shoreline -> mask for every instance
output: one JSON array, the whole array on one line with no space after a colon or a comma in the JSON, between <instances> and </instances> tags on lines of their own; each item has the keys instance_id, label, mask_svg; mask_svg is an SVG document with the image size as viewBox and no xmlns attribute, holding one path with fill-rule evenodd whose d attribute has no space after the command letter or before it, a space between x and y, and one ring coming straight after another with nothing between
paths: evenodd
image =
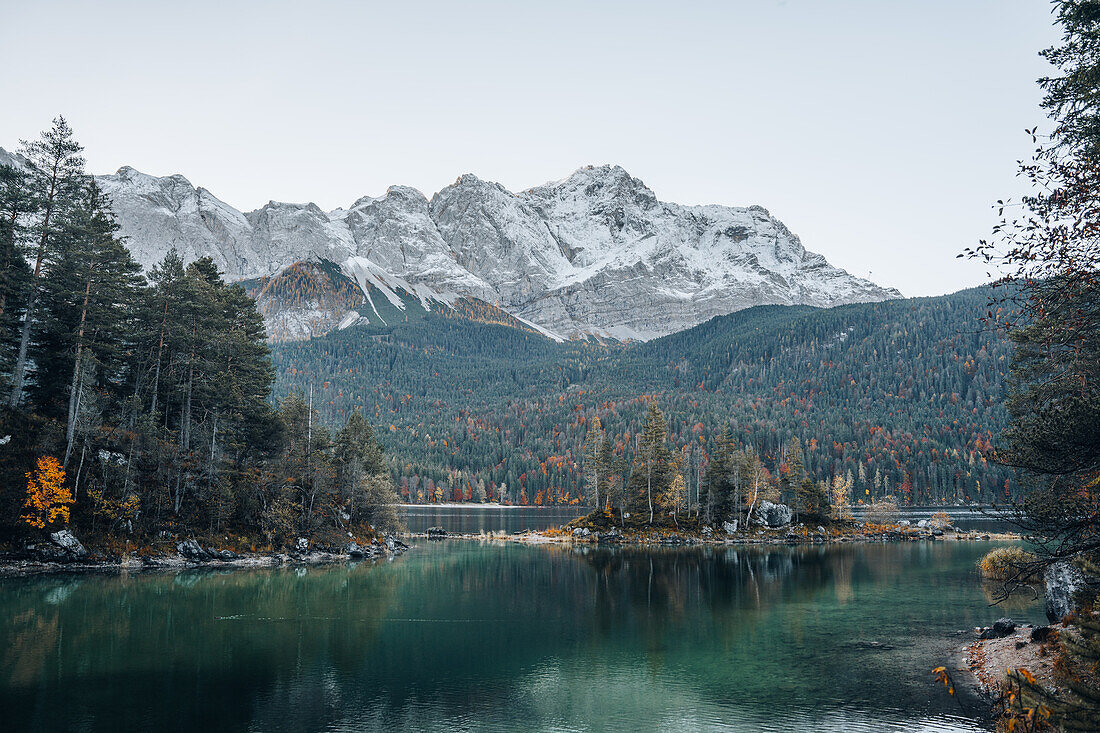
<instances>
[{"instance_id":1,"label":"shoreline","mask_svg":"<svg viewBox=\"0 0 1100 733\"><path fill-rule=\"evenodd\" d=\"M1022 535L1005 532L978 532L972 531L932 533L906 528L890 528L883 531L828 534L805 532L792 532L786 528L759 530L752 534L742 533L726 535L717 532L708 537L697 533L668 531L630 532L624 533L618 528L605 533L597 532L578 533L579 528L570 531L566 526L562 529L484 532L407 532L403 536L419 539L449 539L469 541L504 541L525 544L553 544L654 547L697 546L783 546L894 543L923 541L934 542L998 542L1021 541Z\"/></svg>"},{"instance_id":2,"label":"shoreline","mask_svg":"<svg viewBox=\"0 0 1100 733\"><path fill-rule=\"evenodd\" d=\"M970 531L934 531L897 526L845 532L819 533L790 527L761 529L729 535L719 532L708 534L669 530L623 531L616 527L606 532L593 532L586 527L564 527L513 532L403 532L396 536L408 540L448 540L515 543L530 545L549 545L658 548L665 547L720 546L762 547L900 543L905 542L1004 542L1022 540L1019 534ZM208 557L197 559L178 552L153 556L134 553L120 558L91 559L94 555L70 559L37 559L12 552L0 554L0 578L55 573L105 573L200 569L243 569L325 565L397 557L411 548L404 541L394 540L392 546L388 542L360 547L355 553L318 550L283 552L251 552L233 553L233 557L217 557L213 550Z\"/></svg>"},{"instance_id":3,"label":"shoreline","mask_svg":"<svg viewBox=\"0 0 1100 733\"><path fill-rule=\"evenodd\" d=\"M520 505L510 504L466 502L446 502L442 503L419 504L405 503L396 505L401 509L423 508L452 509L475 509L530 510L547 511L554 510L563 511L569 509L568 505Z\"/></svg>"},{"instance_id":4,"label":"shoreline","mask_svg":"<svg viewBox=\"0 0 1100 733\"><path fill-rule=\"evenodd\" d=\"M1004 636L989 638L972 637L960 644L956 643L948 659L948 669L956 686L991 706L1001 698L1009 670L1026 670L1033 675L1037 685L1060 694L1066 692L1054 677L1054 669L1058 654L1056 647L1058 635L1074 629L1065 623L1039 626L1023 622ZM981 634L986 628L977 628L967 634Z\"/></svg>"},{"instance_id":5,"label":"shoreline","mask_svg":"<svg viewBox=\"0 0 1100 733\"><path fill-rule=\"evenodd\" d=\"M402 555L410 549L409 545L399 539L389 537L383 542L355 546L353 551L334 552L318 549L283 552L247 552L235 553L222 550L208 549L203 556L189 555L179 550L172 554L142 555L134 551L125 556L97 559L93 553L67 559L38 559L11 552L0 555L0 578L59 573L83 574L189 570L196 569L246 569L317 566L391 559Z\"/></svg>"}]
</instances>

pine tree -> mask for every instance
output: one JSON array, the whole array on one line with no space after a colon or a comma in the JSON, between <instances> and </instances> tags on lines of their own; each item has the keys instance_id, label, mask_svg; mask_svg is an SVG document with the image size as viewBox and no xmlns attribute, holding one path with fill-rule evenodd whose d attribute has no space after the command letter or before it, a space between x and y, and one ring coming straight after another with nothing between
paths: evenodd
<instances>
[{"instance_id":1,"label":"pine tree","mask_svg":"<svg viewBox=\"0 0 1100 733\"><path fill-rule=\"evenodd\" d=\"M705 471L704 484L705 492L700 501L703 505L704 520L707 524L716 519L723 519L730 511L739 511L741 479L740 466L735 463L733 441L728 424L724 425L722 431L716 441L715 451Z\"/></svg>"},{"instance_id":2,"label":"pine tree","mask_svg":"<svg viewBox=\"0 0 1100 733\"><path fill-rule=\"evenodd\" d=\"M382 449L375 438L373 429L359 411L351 414L343 427L338 431L334 443L334 461L338 499L352 523L359 521L361 513L369 513L373 508L368 493L377 494L377 485L367 480L376 478L384 483L392 481L383 459Z\"/></svg>"},{"instance_id":3,"label":"pine tree","mask_svg":"<svg viewBox=\"0 0 1100 733\"><path fill-rule=\"evenodd\" d=\"M798 508L802 515L809 521L820 521L828 518L830 501L829 497L822 484L805 475L797 487L796 495Z\"/></svg>"},{"instance_id":4,"label":"pine tree","mask_svg":"<svg viewBox=\"0 0 1100 733\"><path fill-rule=\"evenodd\" d=\"M0 372L7 371L9 360L19 341L12 336L18 332L17 323L22 311L21 307L30 278L30 270L25 257L25 247L31 234L30 225L32 218L38 211L38 201L34 194L30 174L16 166L0 165Z\"/></svg>"},{"instance_id":5,"label":"pine tree","mask_svg":"<svg viewBox=\"0 0 1100 733\"><path fill-rule=\"evenodd\" d=\"M583 453L585 484L592 489L593 505L597 513L603 509L600 500L601 479L605 477L607 472L607 466L604 462L606 455L605 448L607 441L602 429L598 416L595 416L587 432Z\"/></svg>"},{"instance_id":6,"label":"pine tree","mask_svg":"<svg viewBox=\"0 0 1100 733\"><path fill-rule=\"evenodd\" d=\"M597 507L601 512L605 506L613 503L611 487L611 480L614 470L614 458L613 449L611 443L604 434L599 453L598 464L598 468L600 472L599 481L604 490L604 499L603 504Z\"/></svg>"},{"instance_id":7,"label":"pine tree","mask_svg":"<svg viewBox=\"0 0 1100 733\"><path fill-rule=\"evenodd\" d=\"M62 465L67 467L76 437L77 425L89 389L107 390L116 401L131 346L135 314L142 280L138 274L140 268L116 235L118 227L105 199L94 182L88 180L81 196L64 215L61 230L55 238L55 248L41 282L42 302L39 327L32 353L36 367L30 390L34 403L43 414L66 417L66 444Z\"/></svg>"},{"instance_id":8,"label":"pine tree","mask_svg":"<svg viewBox=\"0 0 1100 733\"><path fill-rule=\"evenodd\" d=\"M671 453L667 443L667 430L665 418L655 401L651 400L646 421L635 455L630 480L630 493L632 502L639 507L644 506L648 511L650 525L653 521L654 497L666 491L671 479Z\"/></svg>"},{"instance_id":9,"label":"pine tree","mask_svg":"<svg viewBox=\"0 0 1100 733\"><path fill-rule=\"evenodd\" d=\"M35 262L24 310L17 355L13 369L9 406L15 408L22 402L26 374L27 354L35 324L43 265L52 248L59 229L58 219L79 193L84 180L84 159L80 154L84 148L73 139L73 132L63 117L58 117L50 130L43 132L38 141L22 141L22 153L30 160L33 192L40 203L40 215L35 228L36 247Z\"/></svg>"},{"instance_id":10,"label":"pine tree","mask_svg":"<svg viewBox=\"0 0 1100 733\"><path fill-rule=\"evenodd\" d=\"M784 462L781 468L780 487L780 501L793 503L802 484L805 474L801 444L796 435L790 441L785 452Z\"/></svg>"}]
</instances>

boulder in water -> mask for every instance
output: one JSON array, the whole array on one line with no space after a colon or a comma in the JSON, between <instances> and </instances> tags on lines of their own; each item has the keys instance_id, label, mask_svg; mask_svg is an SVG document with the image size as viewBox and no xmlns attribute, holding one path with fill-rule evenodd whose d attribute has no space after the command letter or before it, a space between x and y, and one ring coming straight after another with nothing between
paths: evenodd
<instances>
[{"instance_id":1,"label":"boulder in water","mask_svg":"<svg viewBox=\"0 0 1100 733\"><path fill-rule=\"evenodd\" d=\"M428 539L444 539L447 535L447 531L442 527L437 526L433 527L429 527L427 531Z\"/></svg>"}]
</instances>

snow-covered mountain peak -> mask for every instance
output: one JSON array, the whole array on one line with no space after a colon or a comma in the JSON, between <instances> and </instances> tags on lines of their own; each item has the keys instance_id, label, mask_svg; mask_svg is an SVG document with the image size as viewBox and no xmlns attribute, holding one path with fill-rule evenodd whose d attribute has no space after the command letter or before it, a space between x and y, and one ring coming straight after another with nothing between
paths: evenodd
<instances>
[{"instance_id":1,"label":"snow-covered mountain peak","mask_svg":"<svg viewBox=\"0 0 1100 733\"><path fill-rule=\"evenodd\" d=\"M186 262L208 255L230 279L269 278L302 261L337 263L351 281L378 289L405 290L424 300L470 296L502 307L516 317L565 337L595 332L620 338L648 338L687 328L715 316L757 304L806 304L824 306L901 297L896 290L885 289L830 265L821 255L806 250L798 237L764 207L688 206L660 201L650 188L616 164L580 167L566 178L517 193L468 172L430 198L410 186L391 186L380 197L361 196L348 208L326 212L312 203L271 202L244 214L181 175L155 177L127 167L97 179L111 201L134 257L148 268L174 247ZM0 164L25 165L19 157L0 149ZM318 282L334 281L314 264L306 268Z\"/></svg>"},{"instance_id":2,"label":"snow-covered mountain peak","mask_svg":"<svg viewBox=\"0 0 1100 733\"><path fill-rule=\"evenodd\" d=\"M567 178L530 189L523 193L536 199L556 197L561 199L582 197L592 201L631 203L642 206L652 206L657 204L657 197L641 180L630 175L625 169L618 165L602 165L580 167Z\"/></svg>"}]
</instances>

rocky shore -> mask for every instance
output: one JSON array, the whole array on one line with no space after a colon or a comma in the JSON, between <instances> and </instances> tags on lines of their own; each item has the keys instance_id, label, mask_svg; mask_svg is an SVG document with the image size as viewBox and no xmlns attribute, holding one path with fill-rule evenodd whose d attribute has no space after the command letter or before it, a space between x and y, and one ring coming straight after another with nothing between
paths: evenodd
<instances>
[{"instance_id":1,"label":"rocky shore","mask_svg":"<svg viewBox=\"0 0 1100 733\"><path fill-rule=\"evenodd\" d=\"M98 572L196 568L201 567L248 568L327 564L351 561L373 560L398 556L409 550L409 545L395 536L384 535L361 545L352 539L342 548L314 545L307 538L298 538L292 547L284 552L236 552L229 549L206 546L191 538L169 542L169 549L155 551L131 552L121 555L107 555L88 551L68 529L50 534L48 540L28 545L21 549L0 554L0 576L27 575L55 572Z\"/></svg>"},{"instance_id":2,"label":"rocky shore","mask_svg":"<svg viewBox=\"0 0 1100 733\"><path fill-rule=\"evenodd\" d=\"M725 545L804 545L809 544L938 541L1010 541L1022 539L1018 534L969 531L948 526L944 529L899 525L886 526L857 523L827 528L823 526L790 525L779 527L762 527L741 531L729 523L720 528L705 527L701 529L621 528L594 529L584 524L582 519L564 526L541 531L525 530L512 533L459 533L449 532L440 527L429 528L427 532L410 535L430 539L491 539L521 542L530 544L553 543L654 546Z\"/></svg>"}]
</instances>

